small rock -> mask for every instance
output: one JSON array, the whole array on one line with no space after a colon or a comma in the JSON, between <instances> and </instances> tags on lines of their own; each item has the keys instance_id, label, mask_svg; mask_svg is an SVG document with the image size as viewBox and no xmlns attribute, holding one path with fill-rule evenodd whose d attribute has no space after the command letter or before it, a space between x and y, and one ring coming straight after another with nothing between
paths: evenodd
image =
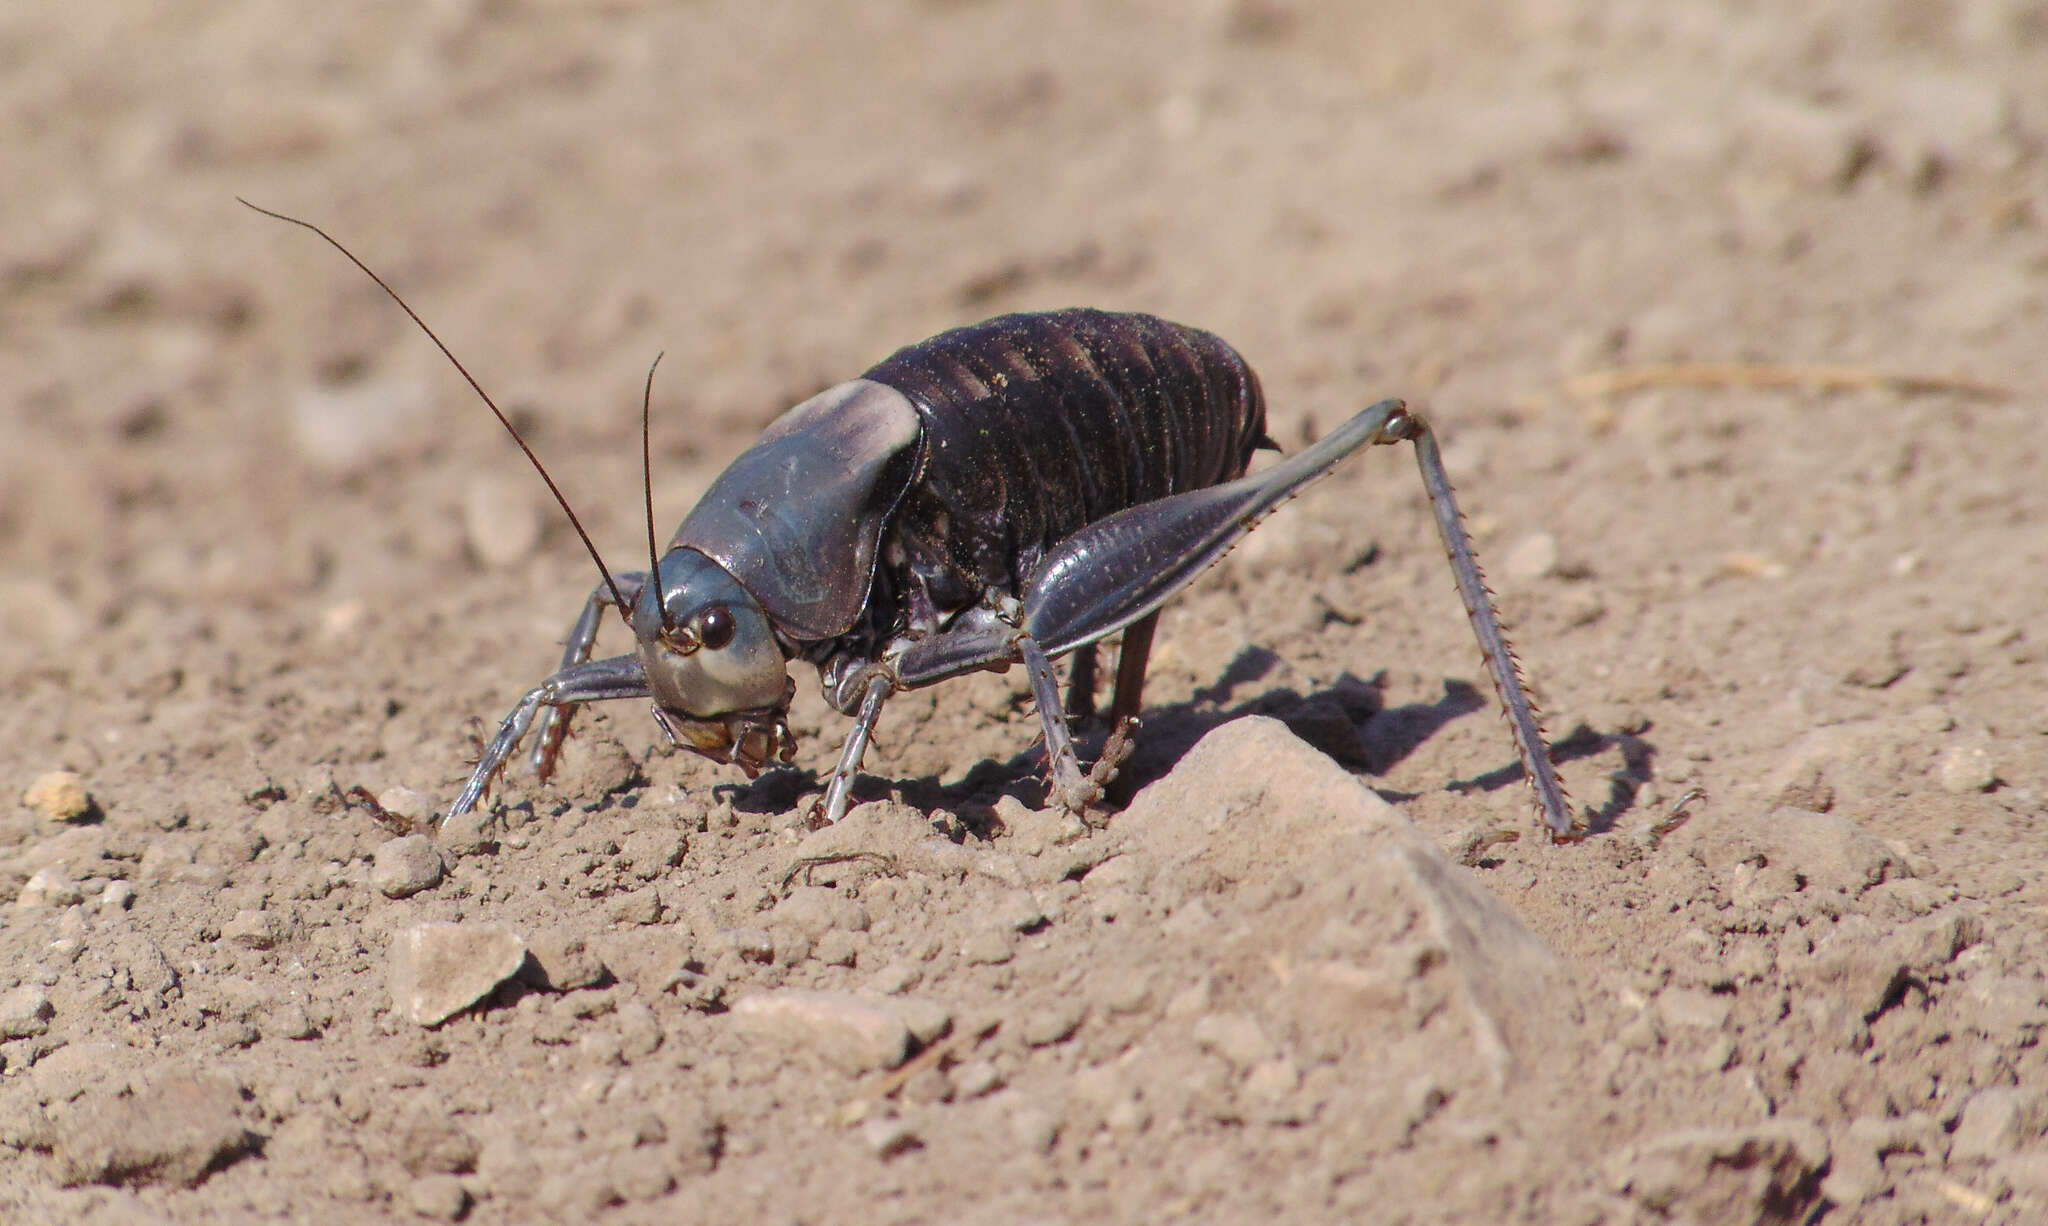
<instances>
[{"instance_id":1,"label":"small rock","mask_svg":"<svg viewBox=\"0 0 2048 1226\"><path fill-rule=\"evenodd\" d=\"M658 923L664 910L658 891L651 886L615 895L608 902L607 913L615 923L645 926Z\"/></svg>"},{"instance_id":2,"label":"small rock","mask_svg":"<svg viewBox=\"0 0 2048 1226\"><path fill-rule=\"evenodd\" d=\"M1209 1014L1197 1020L1193 1028L1193 1038L1199 1046L1220 1056L1237 1069L1248 1069L1274 1057L1276 1049L1257 1019L1241 1014Z\"/></svg>"},{"instance_id":3,"label":"small rock","mask_svg":"<svg viewBox=\"0 0 2048 1226\"><path fill-rule=\"evenodd\" d=\"M1658 994L1656 1004L1659 1018L1667 1029L1692 1029L1719 1030L1727 1023L1731 1009L1731 997L1691 989L1670 988Z\"/></svg>"},{"instance_id":4,"label":"small rock","mask_svg":"<svg viewBox=\"0 0 2048 1226\"><path fill-rule=\"evenodd\" d=\"M912 1040L911 1030L891 1006L844 992L788 990L747 995L732 1006L732 1018L747 1029L769 1039L807 1049L841 1070L854 1074L897 1066L910 1055Z\"/></svg>"},{"instance_id":5,"label":"small rock","mask_svg":"<svg viewBox=\"0 0 2048 1226\"><path fill-rule=\"evenodd\" d=\"M469 1207L471 1199L458 1176L442 1174L415 1179L407 1190L406 1202L417 1216L436 1220L455 1221L460 1219Z\"/></svg>"},{"instance_id":6,"label":"small rock","mask_svg":"<svg viewBox=\"0 0 2048 1226\"><path fill-rule=\"evenodd\" d=\"M272 1007L265 1015L263 1033L285 1039L300 1040L318 1037L319 1029L302 1002L289 1000Z\"/></svg>"},{"instance_id":7,"label":"small rock","mask_svg":"<svg viewBox=\"0 0 2048 1226\"><path fill-rule=\"evenodd\" d=\"M2048 1094L2037 1088L2007 1087L1981 1090L1967 1100L1954 1134L1949 1156L1952 1162L1998 1159L2029 1145L2048 1131Z\"/></svg>"},{"instance_id":8,"label":"small rock","mask_svg":"<svg viewBox=\"0 0 2048 1226\"><path fill-rule=\"evenodd\" d=\"M1825 1134L1810 1121L1781 1119L1747 1127L1684 1130L1667 1134L1621 1154L1616 1164L1617 1186L1653 1212L1682 1220L1743 1222L1802 1221L1819 1196L1820 1171L1828 1165L1829 1148Z\"/></svg>"},{"instance_id":9,"label":"small rock","mask_svg":"<svg viewBox=\"0 0 2048 1226\"><path fill-rule=\"evenodd\" d=\"M648 828L634 831L623 840L619 856L620 862L633 876L644 882L661 876L668 869L680 864L688 848L683 834L673 829Z\"/></svg>"},{"instance_id":10,"label":"small rock","mask_svg":"<svg viewBox=\"0 0 2048 1226\"><path fill-rule=\"evenodd\" d=\"M1086 1004L1077 998L1069 997L1031 1011L1024 1019L1020 1029L1020 1036L1029 1047L1041 1047L1063 1042L1077 1031L1087 1015Z\"/></svg>"},{"instance_id":11,"label":"small rock","mask_svg":"<svg viewBox=\"0 0 2048 1226\"><path fill-rule=\"evenodd\" d=\"M610 973L598 955L590 949L582 936L558 931L540 931L528 937L530 981L547 991L564 992L599 986L610 980Z\"/></svg>"},{"instance_id":12,"label":"small rock","mask_svg":"<svg viewBox=\"0 0 2048 1226\"><path fill-rule=\"evenodd\" d=\"M991 1092L1003 1086L1003 1078L997 1066L991 1061L983 1059L970 1061L953 1070L952 1081L957 1096L961 1098L974 1098Z\"/></svg>"},{"instance_id":13,"label":"small rock","mask_svg":"<svg viewBox=\"0 0 2048 1226\"><path fill-rule=\"evenodd\" d=\"M416 1120L400 1133L397 1147L401 1161L409 1174L421 1177L437 1174L465 1174L476 1170L481 1149L473 1137L447 1117L430 1116Z\"/></svg>"},{"instance_id":14,"label":"small rock","mask_svg":"<svg viewBox=\"0 0 2048 1226\"><path fill-rule=\"evenodd\" d=\"M136 890L130 882L122 879L116 879L109 882L103 889L98 901L98 908L103 914L128 910L136 898Z\"/></svg>"},{"instance_id":15,"label":"small rock","mask_svg":"<svg viewBox=\"0 0 2048 1226\"><path fill-rule=\"evenodd\" d=\"M1995 765L1987 747L1980 745L1959 745L1949 748L1944 754L1939 768L1940 785L1944 791L1953 794L1966 794L1991 790L1997 781Z\"/></svg>"},{"instance_id":16,"label":"small rock","mask_svg":"<svg viewBox=\"0 0 2048 1226\"><path fill-rule=\"evenodd\" d=\"M127 1097L89 1097L78 1100L56 1130L52 1149L60 1182L68 1186L89 1183L135 1186L154 1184L197 1185L212 1171L250 1152L257 1139L243 1125L239 1117L242 1095L236 1083L216 1075L170 1074Z\"/></svg>"},{"instance_id":17,"label":"small rock","mask_svg":"<svg viewBox=\"0 0 2048 1226\"><path fill-rule=\"evenodd\" d=\"M433 1026L478 1002L518 971L526 958L526 944L516 935L501 928L463 923L421 923L402 929L394 939L388 965L388 983L397 1013L420 1026Z\"/></svg>"},{"instance_id":18,"label":"small rock","mask_svg":"<svg viewBox=\"0 0 2048 1226\"><path fill-rule=\"evenodd\" d=\"M815 940L829 931L864 932L870 927L870 916L859 903L832 890L821 888L798 888L774 907L767 918L770 927L787 926Z\"/></svg>"},{"instance_id":19,"label":"small rock","mask_svg":"<svg viewBox=\"0 0 2048 1226\"><path fill-rule=\"evenodd\" d=\"M546 522L545 510L535 498L531 481L520 477L480 473L472 477L463 495L462 518L466 542L474 558L488 569L502 569L522 561L538 547Z\"/></svg>"},{"instance_id":20,"label":"small rock","mask_svg":"<svg viewBox=\"0 0 2048 1226\"><path fill-rule=\"evenodd\" d=\"M387 811L417 823L425 823L437 816L437 808L433 799L420 790L404 785L395 785L384 790L377 798L377 803Z\"/></svg>"},{"instance_id":21,"label":"small rock","mask_svg":"<svg viewBox=\"0 0 2048 1226\"><path fill-rule=\"evenodd\" d=\"M1021 1149L1029 1153L1042 1154L1050 1152L1057 1140L1060 1129L1060 1119L1051 1111L1041 1106L1021 1106L1010 1113L1009 1122L1011 1134Z\"/></svg>"},{"instance_id":22,"label":"small rock","mask_svg":"<svg viewBox=\"0 0 2048 1226\"><path fill-rule=\"evenodd\" d=\"M386 841L374 850L370 881L384 896L395 899L408 897L438 885L443 878L444 866L440 852L432 839L425 835L415 834Z\"/></svg>"},{"instance_id":23,"label":"small rock","mask_svg":"<svg viewBox=\"0 0 2048 1226\"><path fill-rule=\"evenodd\" d=\"M768 929L755 928L717 929L708 945L707 954L714 959L729 953L747 961L765 963L773 961L775 954L775 941Z\"/></svg>"},{"instance_id":24,"label":"small rock","mask_svg":"<svg viewBox=\"0 0 2048 1226\"><path fill-rule=\"evenodd\" d=\"M977 928L962 945L961 954L972 965L999 965L1009 962L1013 956L1013 932L1007 925L992 923Z\"/></svg>"},{"instance_id":25,"label":"small rock","mask_svg":"<svg viewBox=\"0 0 2048 1226\"><path fill-rule=\"evenodd\" d=\"M870 1152L885 1160L912 1149L921 1147L922 1141L915 1129L906 1121L899 1118L875 1116L863 1121L861 1128L863 1140Z\"/></svg>"},{"instance_id":26,"label":"small rock","mask_svg":"<svg viewBox=\"0 0 2048 1226\"><path fill-rule=\"evenodd\" d=\"M75 905L82 901L82 891L61 865L49 865L34 873L21 888L17 897L17 906L24 908L46 907L59 908Z\"/></svg>"},{"instance_id":27,"label":"small rock","mask_svg":"<svg viewBox=\"0 0 2048 1226\"><path fill-rule=\"evenodd\" d=\"M953 1020L951 1011L940 1002L918 998L899 998L883 1002L881 1006L894 1012L906 1025L920 1046L936 1041L952 1030Z\"/></svg>"},{"instance_id":28,"label":"small rock","mask_svg":"<svg viewBox=\"0 0 2048 1226\"><path fill-rule=\"evenodd\" d=\"M60 770L45 773L37 777L21 796L22 803L49 821L71 822L87 818L93 813L93 802L81 776L73 772Z\"/></svg>"},{"instance_id":29,"label":"small rock","mask_svg":"<svg viewBox=\"0 0 2048 1226\"><path fill-rule=\"evenodd\" d=\"M817 939L812 955L822 964L852 967L858 963L859 946L855 937L850 933L834 929L824 934Z\"/></svg>"},{"instance_id":30,"label":"small rock","mask_svg":"<svg viewBox=\"0 0 2048 1226\"><path fill-rule=\"evenodd\" d=\"M265 910L242 909L221 928L221 939L225 942L257 950L273 950L284 939L285 927L275 915Z\"/></svg>"},{"instance_id":31,"label":"small rock","mask_svg":"<svg viewBox=\"0 0 2048 1226\"><path fill-rule=\"evenodd\" d=\"M0 1039L28 1038L48 1032L50 1019L54 1016L54 1008L47 994L39 985L22 985L0 997Z\"/></svg>"},{"instance_id":32,"label":"small rock","mask_svg":"<svg viewBox=\"0 0 2048 1226\"><path fill-rule=\"evenodd\" d=\"M1538 578L1555 573L1559 562L1559 550L1555 536L1546 532L1529 534L1509 548L1503 556L1502 566L1505 573L1524 580Z\"/></svg>"}]
</instances>

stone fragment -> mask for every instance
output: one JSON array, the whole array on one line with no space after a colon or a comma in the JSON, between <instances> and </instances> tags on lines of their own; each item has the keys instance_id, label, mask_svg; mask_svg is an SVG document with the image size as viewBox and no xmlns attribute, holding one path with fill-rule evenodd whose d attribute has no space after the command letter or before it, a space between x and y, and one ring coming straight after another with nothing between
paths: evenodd
<instances>
[{"instance_id":1,"label":"stone fragment","mask_svg":"<svg viewBox=\"0 0 2048 1226\"><path fill-rule=\"evenodd\" d=\"M929 1044L948 1033L953 1025L952 1013L945 1005L928 999L899 997L878 1003L902 1019L920 1046Z\"/></svg>"},{"instance_id":2,"label":"stone fragment","mask_svg":"<svg viewBox=\"0 0 2048 1226\"><path fill-rule=\"evenodd\" d=\"M861 1128L862 1138L869 1151L879 1158L885 1160L921 1146L922 1140L913 1126L907 1121L900 1118L887 1116L873 1116L863 1121Z\"/></svg>"},{"instance_id":3,"label":"stone fragment","mask_svg":"<svg viewBox=\"0 0 2048 1226\"><path fill-rule=\"evenodd\" d=\"M108 882L102 891L98 901L98 908L102 913L109 914L126 910L131 907L136 897L135 887L127 880L117 879Z\"/></svg>"},{"instance_id":4,"label":"stone fragment","mask_svg":"<svg viewBox=\"0 0 2048 1226\"><path fill-rule=\"evenodd\" d=\"M1079 1029L1087 1014L1086 1004L1080 998L1069 996L1039 1007L1026 1014L1020 1026L1020 1036L1029 1047L1042 1047L1062 1042L1069 1038Z\"/></svg>"},{"instance_id":5,"label":"stone fragment","mask_svg":"<svg viewBox=\"0 0 2048 1226\"><path fill-rule=\"evenodd\" d=\"M0 997L0 1039L12 1039L32 1037L46 1033L55 1009L43 988L32 984L19 986Z\"/></svg>"},{"instance_id":6,"label":"stone fragment","mask_svg":"<svg viewBox=\"0 0 2048 1226\"><path fill-rule=\"evenodd\" d=\"M961 946L961 954L972 965L1000 965L1009 962L1014 954L1014 939L1010 927L997 921L978 926Z\"/></svg>"},{"instance_id":7,"label":"stone fragment","mask_svg":"<svg viewBox=\"0 0 2048 1226\"><path fill-rule=\"evenodd\" d=\"M432 839L422 833L387 840L375 849L370 876L371 884L388 898L404 898L432 888L441 882L445 869L440 852Z\"/></svg>"},{"instance_id":8,"label":"stone fragment","mask_svg":"<svg viewBox=\"0 0 2048 1226\"><path fill-rule=\"evenodd\" d=\"M544 509L534 495L531 482L514 476L479 473L472 476L463 494L462 517L466 543L473 557L488 569L502 569L524 560L538 547L546 521Z\"/></svg>"},{"instance_id":9,"label":"stone fragment","mask_svg":"<svg viewBox=\"0 0 2048 1226\"><path fill-rule=\"evenodd\" d=\"M1614 1165L1616 1187L1651 1211L1678 1220L1705 1224L1803 1221L1819 1196L1820 1173L1828 1164L1830 1151L1825 1134L1811 1121L1780 1119L1746 1127L1684 1130L1666 1134L1620 1154Z\"/></svg>"},{"instance_id":10,"label":"stone fragment","mask_svg":"<svg viewBox=\"0 0 2048 1226\"><path fill-rule=\"evenodd\" d=\"M1718 1030L1726 1024L1731 1012L1731 997L1693 989L1670 988L1659 993L1656 999L1658 1016L1667 1030L1693 1029Z\"/></svg>"},{"instance_id":11,"label":"stone fragment","mask_svg":"<svg viewBox=\"0 0 2048 1226\"><path fill-rule=\"evenodd\" d=\"M35 872L22 886L17 896L17 906L26 909L43 907L60 908L74 905L82 901L82 891L62 866L50 865Z\"/></svg>"},{"instance_id":12,"label":"stone fragment","mask_svg":"<svg viewBox=\"0 0 2048 1226\"><path fill-rule=\"evenodd\" d=\"M221 928L221 938L224 942L258 950L274 949L285 938L285 925L277 916L267 910L241 909Z\"/></svg>"},{"instance_id":13,"label":"stone fragment","mask_svg":"<svg viewBox=\"0 0 2048 1226\"><path fill-rule=\"evenodd\" d=\"M156 1184L197 1185L213 1171L249 1153L258 1140L239 1118L243 1094L235 1082L215 1074L171 1073L158 1078L127 1097L88 1096L77 1101L56 1127L52 1150L59 1180L69 1186L90 1183L133 1186Z\"/></svg>"},{"instance_id":14,"label":"stone fragment","mask_svg":"<svg viewBox=\"0 0 2048 1226\"><path fill-rule=\"evenodd\" d=\"M1888 880L1912 875L1907 861L1883 841L1846 817L1783 806L1762 814L1697 817L1666 838L1665 845L1688 854L1715 871L1746 863L1788 873L1787 889L1811 889L1855 895Z\"/></svg>"},{"instance_id":15,"label":"stone fragment","mask_svg":"<svg viewBox=\"0 0 2048 1226\"><path fill-rule=\"evenodd\" d=\"M829 931L865 932L871 923L868 914L859 903L832 890L821 888L797 888L770 911L766 919L770 927L790 927L815 941Z\"/></svg>"},{"instance_id":16,"label":"stone fragment","mask_svg":"<svg viewBox=\"0 0 2048 1226\"><path fill-rule=\"evenodd\" d=\"M414 1176L441 1174L465 1174L476 1170L481 1148L474 1138L449 1117L429 1116L415 1120L400 1132L397 1149L405 1169Z\"/></svg>"},{"instance_id":17,"label":"stone fragment","mask_svg":"<svg viewBox=\"0 0 2048 1226\"><path fill-rule=\"evenodd\" d=\"M388 963L388 985L398 1014L420 1026L432 1027L481 1000L520 969L527 955L522 938L502 928L466 923L420 923L402 929L394 939Z\"/></svg>"},{"instance_id":18,"label":"stone fragment","mask_svg":"<svg viewBox=\"0 0 2048 1226\"><path fill-rule=\"evenodd\" d=\"M599 986L609 981L610 973L598 954L590 948L583 937L569 932L545 930L531 934L527 939L531 961L527 967L531 983L548 991L563 992Z\"/></svg>"},{"instance_id":19,"label":"stone fragment","mask_svg":"<svg viewBox=\"0 0 2048 1226\"><path fill-rule=\"evenodd\" d=\"M1954 1133L1949 1155L1952 1162L1998 1159L2030 1145L2048 1131L2048 1092L2036 1087L2003 1087L1977 1091L1967 1100Z\"/></svg>"},{"instance_id":20,"label":"stone fragment","mask_svg":"<svg viewBox=\"0 0 2048 1226\"><path fill-rule=\"evenodd\" d=\"M81 776L73 772L60 770L44 773L36 778L22 794L22 803L48 820L63 822L77 821L90 817L94 810L92 799Z\"/></svg>"},{"instance_id":21,"label":"stone fragment","mask_svg":"<svg viewBox=\"0 0 2048 1226\"><path fill-rule=\"evenodd\" d=\"M1972 744L1951 746L1943 755L1939 769L1940 785L1945 792L1959 794L1989 791L1997 782L1996 767L1988 748L1983 745Z\"/></svg>"},{"instance_id":22,"label":"stone fragment","mask_svg":"<svg viewBox=\"0 0 2048 1226\"><path fill-rule=\"evenodd\" d=\"M1276 1056L1276 1048L1257 1019L1248 1015L1219 1013L1206 1015L1197 1020L1193 1028L1193 1037L1197 1045L1220 1056L1234 1067L1241 1070L1250 1068Z\"/></svg>"},{"instance_id":23,"label":"stone fragment","mask_svg":"<svg viewBox=\"0 0 2048 1226\"><path fill-rule=\"evenodd\" d=\"M840 991L785 990L748 995L733 1004L731 1014L736 1023L757 1036L812 1053L839 1070L852 1074L898 1066L910 1055L912 1032L895 1010L887 1004Z\"/></svg>"},{"instance_id":24,"label":"stone fragment","mask_svg":"<svg viewBox=\"0 0 2048 1226\"><path fill-rule=\"evenodd\" d=\"M470 1206L470 1198L459 1177L452 1175L430 1175L413 1181L406 1193L406 1202L415 1215L432 1220L455 1221L461 1219Z\"/></svg>"},{"instance_id":25,"label":"stone fragment","mask_svg":"<svg viewBox=\"0 0 2048 1226\"><path fill-rule=\"evenodd\" d=\"M1502 566L1505 573L1520 579L1540 578L1555 573L1559 563L1559 549L1555 535L1545 532L1527 535L1510 547L1503 556Z\"/></svg>"}]
</instances>

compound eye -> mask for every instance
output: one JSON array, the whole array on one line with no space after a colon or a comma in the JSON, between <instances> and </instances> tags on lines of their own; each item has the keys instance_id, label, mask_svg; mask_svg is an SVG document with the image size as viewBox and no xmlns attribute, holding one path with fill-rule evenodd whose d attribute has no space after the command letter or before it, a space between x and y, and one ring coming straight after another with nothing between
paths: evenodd
<instances>
[{"instance_id":1,"label":"compound eye","mask_svg":"<svg viewBox=\"0 0 2048 1226\"><path fill-rule=\"evenodd\" d=\"M696 620L697 634L704 647L713 650L723 649L732 641L737 627L729 609L722 605L714 605L702 612Z\"/></svg>"}]
</instances>

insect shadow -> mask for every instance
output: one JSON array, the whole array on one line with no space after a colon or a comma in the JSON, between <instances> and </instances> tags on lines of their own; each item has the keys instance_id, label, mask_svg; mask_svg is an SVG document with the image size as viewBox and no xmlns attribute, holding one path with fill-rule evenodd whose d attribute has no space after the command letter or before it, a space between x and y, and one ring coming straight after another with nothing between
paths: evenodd
<instances>
[{"instance_id":1,"label":"insect shadow","mask_svg":"<svg viewBox=\"0 0 2048 1226\"><path fill-rule=\"evenodd\" d=\"M1136 750L1123 768L1135 790L1164 777L1208 732L1248 714L1272 717L1354 774L1384 775L1455 720L1489 709L1489 698L1465 680L1444 678L1441 698L1387 707L1384 672L1363 679L1349 672L1304 693L1290 686L1269 687L1233 703L1232 696L1272 675L1283 659L1270 649L1246 645L1211 683L1194 690L1187 700L1147 708ZM1044 803L1042 747L1031 747L1003 761L985 757L951 782L932 774L914 777L862 774L852 787L855 804L896 796L920 809L954 811L970 829L990 825L994 803L1007 795L1034 809ZM723 783L713 793L745 813L787 812L820 786L817 771L785 768L747 784ZM1581 724L1551 748L1557 762L1591 757L1619 744L1629 762L1628 777L1647 778L1632 754L1647 757L1652 751L1635 737L1599 735ZM1525 773L1517 761L1495 770L1447 784L1453 790L1491 792L1521 784ZM1626 784L1618 773L1607 803L1590 817L1603 830L1631 807L1638 784ZM1375 786L1375 791L1391 802L1412 799L1416 794ZM1107 734L1099 726L1084 739L1094 748Z\"/></svg>"}]
</instances>

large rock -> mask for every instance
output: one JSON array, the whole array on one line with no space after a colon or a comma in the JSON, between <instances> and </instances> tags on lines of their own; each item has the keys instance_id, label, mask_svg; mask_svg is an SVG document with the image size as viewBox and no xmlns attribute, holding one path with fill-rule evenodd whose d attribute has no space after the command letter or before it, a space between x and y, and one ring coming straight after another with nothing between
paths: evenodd
<instances>
[{"instance_id":1,"label":"large rock","mask_svg":"<svg viewBox=\"0 0 2048 1226\"><path fill-rule=\"evenodd\" d=\"M174 1073L161 1076L127 1097L84 1097L55 1125L52 1149L60 1181L69 1184L97 1183L122 1185L173 1184L191 1186L203 1181L209 1173L249 1152L258 1139L242 1123L242 1091L233 1081L215 1074Z\"/></svg>"},{"instance_id":2,"label":"large rock","mask_svg":"<svg viewBox=\"0 0 2048 1226\"><path fill-rule=\"evenodd\" d=\"M1515 915L1377 794L1275 720L1249 716L1223 725L1202 738L1168 775L1145 788L1116 823L1125 858L1152 870L1107 864L1107 881L1149 877L1144 896L1175 910L1161 930L1175 939L1211 945L1219 980L1241 965L1244 983L1280 981L1273 997L1242 1002L1246 1020L1277 1009L1276 1034L1291 1029L1322 1055L1386 1053L1389 1045L1432 1043L1420 1031L1444 1004L1451 1003L1489 1080L1499 1085L1516 1071L1516 1051L1539 1052L1554 1042L1563 1004L1561 962Z\"/></svg>"}]
</instances>

